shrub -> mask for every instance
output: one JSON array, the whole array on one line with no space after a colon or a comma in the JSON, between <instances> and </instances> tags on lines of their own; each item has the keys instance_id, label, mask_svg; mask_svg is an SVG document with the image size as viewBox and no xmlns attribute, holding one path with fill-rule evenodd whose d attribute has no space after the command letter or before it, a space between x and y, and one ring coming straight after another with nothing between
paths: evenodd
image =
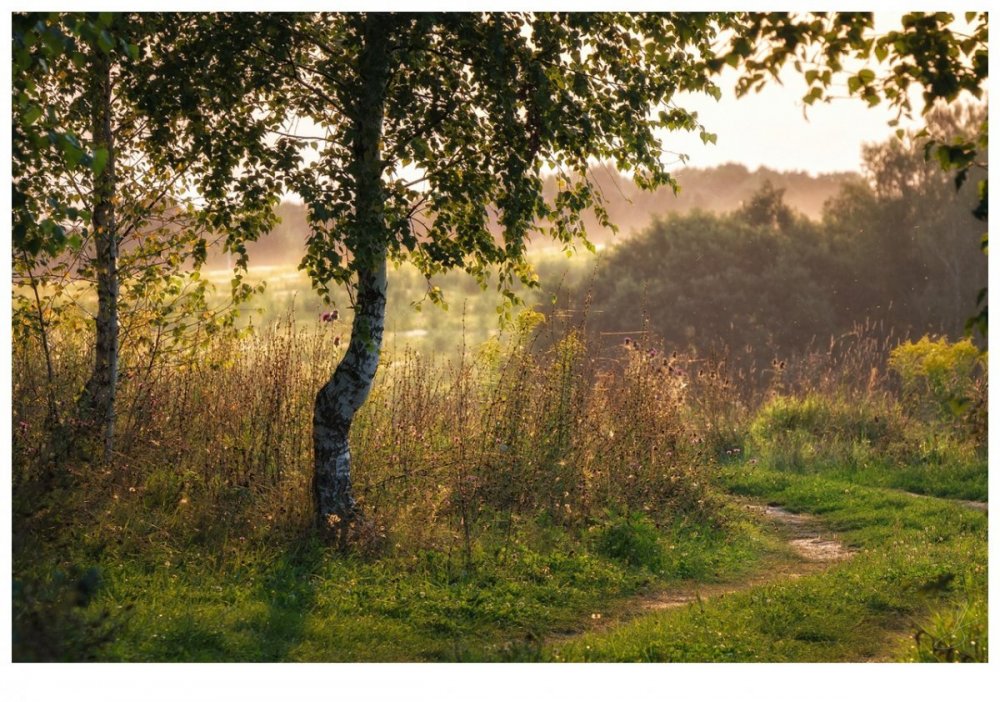
<instances>
[{"instance_id":1,"label":"shrub","mask_svg":"<svg viewBox=\"0 0 1000 702\"><path fill-rule=\"evenodd\" d=\"M644 568L656 573L662 569L664 561L664 554L659 531L649 518L641 514L628 514L613 518L598 529L596 545L599 553L613 559L621 561L635 568Z\"/></svg>"},{"instance_id":2,"label":"shrub","mask_svg":"<svg viewBox=\"0 0 1000 702\"><path fill-rule=\"evenodd\" d=\"M758 444L768 444L786 434L797 432L817 440L860 441L881 444L895 438L899 428L894 419L894 407L874 401L864 402L854 402L836 397L810 394L802 398L782 396L775 397L761 408L751 425L751 435Z\"/></svg>"},{"instance_id":3,"label":"shrub","mask_svg":"<svg viewBox=\"0 0 1000 702\"><path fill-rule=\"evenodd\" d=\"M101 652L114 638L122 623L121 616L114 617L106 610L96 610L91 601L102 583L97 568L91 568L82 573L76 567L68 573L56 569L46 578L29 577L15 579L13 585L13 606L12 659L17 662L70 662L99 660Z\"/></svg>"},{"instance_id":4,"label":"shrub","mask_svg":"<svg viewBox=\"0 0 1000 702\"><path fill-rule=\"evenodd\" d=\"M898 452L906 447L906 427L898 407L889 399L877 396L855 401L843 396L809 393L802 397L778 396L761 406L750 426L752 448L774 467L802 470L809 464L819 460L858 464L867 462L874 453Z\"/></svg>"},{"instance_id":5,"label":"shrub","mask_svg":"<svg viewBox=\"0 0 1000 702\"><path fill-rule=\"evenodd\" d=\"M951 423L967 424L969 420L975 420L977 407L985 402L985 380L987 356L985 351L980 351L969 338L952 343L944 336L935 339L926 335L918 341L902 343L890 353L889 366L900 376L904 403L910 412L924 420L938 420Z\"/></svg>"}]
</instances>

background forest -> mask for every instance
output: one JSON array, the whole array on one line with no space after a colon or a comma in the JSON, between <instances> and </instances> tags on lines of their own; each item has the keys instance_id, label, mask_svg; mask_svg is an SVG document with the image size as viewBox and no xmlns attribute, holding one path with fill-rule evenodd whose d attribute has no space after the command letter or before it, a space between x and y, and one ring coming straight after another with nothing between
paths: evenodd
<instances>
[{"instance_id":1,"label":"background forest","mask_svg":"<svg viewBox=\"0 0 1000 702\"><path fill-rule=\"evenodd\" d=\"M542 288L519 291L542 312L586 320L589 333L651 333L672 349L730 356L735 362L768 365L771 359L823 348L858 325L876 327L886 336L962 335L979 291L986 285L986 260L979 247L983 224L972 214L977 204L977 181L957 190L951 177L924 154L925 140L911 134L864 147L864 172L813 176L760 169L752 172L737 163L711 169L677 171L680 193L644 191L606 167L594 169L618 233L603 228L591 214L586 225L600 252L592 254L580 246L569 259L543 238L532 249ZM393 273L389 334L401 343L449 354L459 348L463 327L468 341L480 341L500 330L495 308L503 298L456 274L436 278L450 311L465 310L465 316L428 309L417 312L410 304L426 297L426 282L407 266ZM275 321L285 315L290 300L300 319L318 318L324 308L309 294L305 278L291 272L304 253L308 230L304 206L286 200L275 210L280 220L269 235L247 246L253 264L269 267L259 278L271 281L262 298L246 307L244 317ZM984 108L961 105L929 115L928 131L943 141L974 135L985 116ZM210 252L207 266L225 271L225 255Z\"/></svg>"}]
</instances>

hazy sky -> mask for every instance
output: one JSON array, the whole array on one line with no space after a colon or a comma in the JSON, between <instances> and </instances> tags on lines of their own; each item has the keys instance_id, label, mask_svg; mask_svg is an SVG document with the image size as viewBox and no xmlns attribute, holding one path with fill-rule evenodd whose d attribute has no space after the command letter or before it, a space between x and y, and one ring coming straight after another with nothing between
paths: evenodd
<instances>
[{"instance_id":1,"label":"hazy sky","mask_svg":"<svg viewBox=\"0 0 1000 702\"><path fill-rule=\"evenodd\" d=\"M887 125L895 114L882 106L870 108L858 98L836 99L829 104L819 103L809 106L804 117L802 97L806 92L805 81L792 70L783 75L783 85L769 84L763 91L737 99L734 94L735 73L725 76L726 82L720 102L703 95L678 95L674 101L678 106L697 111L702 125L718 137L717 144L703 144L697 133L672 132L664 134L664 147L671 151L687 153L690 167L709 167L729 162L743 163L752 169L763 166L778 170L806 171L812 174L840 171L859 171L862 143L885 141L895 130Z\"/></svg>"},{"instance_id":2,"label":"hazy sky","mask_svg":"<svg viewBox=\"0 0 1000 702\"><path fill-rule=\"evenodd\" d=\"M791 67L787 66L781 74L782 85L770 81L762 92L736 99L733 90L738 74L731 70L723 76L723 95L720 101L704 95L678 95L674 100L679 106L698 112L700 120L708 130L718 135L717 145L703 144L697 133L671 133L665 135L664 145L666 149L688 154L691 167L709 167L728 162L738 162L754 168L764 165L776 170L801 170L812 174L860 169L862 144L887 140L896 130L888 124L897 114L883 105L870 108L860 98L847 96L846 75L840 78L840 96L829 103L816 103L803 112L802 96L808 91L804 78ZM875 15L876 32L882 33L899 28L900 12L882 12ZM911 91L911 100L919 120L919 108L923 103L919 88L915 86ZM957 17L956 28L960 31L968 26L961 17L961 13L952 10ZM919 124L902 121L899 126L919 129Z\"/></svg>"}]
</instances>

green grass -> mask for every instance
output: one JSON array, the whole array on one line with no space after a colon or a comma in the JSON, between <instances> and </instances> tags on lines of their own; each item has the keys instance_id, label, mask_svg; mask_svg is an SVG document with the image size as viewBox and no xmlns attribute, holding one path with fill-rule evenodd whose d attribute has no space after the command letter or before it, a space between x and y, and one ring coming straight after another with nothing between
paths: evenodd
<instances>
[{"instance_id":1,"label":"green grass","mask_svg":"<svg viewBox=\"0 0 1000 702\"><path fill-rule=\"evenodd\" d=\"M74 457L50 481L42 479L47 446L44 405L26 389L44 387L43 365L27 345L15 355L14 532L14 658L21 660L195 661L800 660L982 660L986 650L986 514L942 498L987 499L987 461L974 436L911 417L886 388L861 394L810 391L772 399L762 408L740 410L720 425L720 410L737 401L726 380L693 380L691 388L646 356L628 351L610 372L574 332L531 355L526 341L530 315L505 343L490 342L458 363L387 351L379 380L352 435L358 494L367 515L349 557L323 547L309 533L310 420L315 390L329 375L341 326L318 323L315 298L294 274L273 277L271 319L290 298L302 303L284 326L211 345L194 364L150 375L150 385L124 383L123 449L111 468ZM858 552L854 558L820 573L802 568L775 528L730 505L720 491L813 514ZM58 347L70 379L85 377L87 344L69 331ZM720 594L696 605L647 616L646 606L667 592ZM486 313L479 307L438 330L440 342L457 346ZM404 270L396 293L406 297L423 283ZM726 439L706 450L701 437L715 426ZM61 383L67 408L80 381Z\"/></svg>"},{"instance_id":2,"label":"green grass","mask_svg":"<svg viewBox=\"0 0 1000 702\"><path fill-rule=\"evenodd\" d=\"M739 464L728 467L723 479L734 493L782 505L791 510L816 514L859 552L853 559L809 577L762 586L688 607L647 616L609 632L589 634L570 643L546 648L544 655L548 660L667 661L854 661L875 658L920 658L904 641L938 611L947 611L985 598L987 578L986 514L958 505L912 497L883 489L866 487L822 476L801 476ZM963 632L974 629L965 622Z\"/></svg>"},{"instance_id":3,"label":"green grass","mask_svg":"<svg viewBox=\"0 0 1000 702\"><path fill-rule=\"evenodd\" d=\"M890 488L935 497L981 501L988 501L988 468L986 458L982 456L968 461L958 461L946 464L920 463L900 465L884 460L877 460L858 465L835 465L825 469L815 468L816 472L828 478L858 485Z\"/></svg>"},{"instance_id":4,"label":"green grass","mask_svg":"<svg viewBox=\"0 0 1000 702\"><path fill-rule=\"evenodd\" d=\"M480 543L473 570L465 570L461 555L430 551L368 559L336 554L309 537L280 546L263 543L234 544L223 553L202 550L190 544L180 549L165 544L104 551L96 564L105 582L89 608L95 617L107 614L119 627L111 643L87 654L98 660L121 661L402 661L521 660L537 657L541 639L553 630L575 630L595 612L605 612L632 595L692 576L705 580L739 577L757 563L771 545L752 523L733 520L725 530L679 524L659 534L654 547L662 552L654 572L644 563L632 564L618 554L603 555L599 535L608 528L602 524L576 538L556 527L535 524L533 534L516 535L508 549ZM34 563L28 577L43 577L55 564ZM67 651L67 659L81 658L80 652Z\"/></svg>"}]
</instances>

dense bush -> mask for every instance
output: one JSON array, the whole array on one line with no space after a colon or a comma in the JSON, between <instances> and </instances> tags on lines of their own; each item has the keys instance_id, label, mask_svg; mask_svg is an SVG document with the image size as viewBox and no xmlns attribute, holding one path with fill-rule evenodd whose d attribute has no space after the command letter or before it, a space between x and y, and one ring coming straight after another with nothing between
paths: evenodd
<instances>
[{"instance_id":1,"label":"dense bush","mask_svg":"<svg viewBox=\"0 0 1000 702\"><path fill-rule=\"evenodd\" d=\"M655 573L662 568L664 561L663 547L659 531L646 515L639 514L628 514L614 518L602 526L597 533L597 545L599 552L611 558L622 561L633 567L647 569Z\"/></svg>"},{"instance_id":2,"label":"dense bush","mask_svg":"<svg viewBox=\"0 0 1000 702\"><path fill-rule=\"evenodd\" d=\"M987 356L968 339L950 343L946 337L934 338L925 335L921 340L904 342L891 352L889 366L901 379L904 403L910 412L925 419L935 419L985 435L985 427L976 427L977 423L985 421L985 383Z\"/></svg>"},{"instance_id":3,"label":"dense bush","mask_svg":"<svg viewBox=\"0 0 1000 702\"><path fill-rule=\"evenodd\" d=\"M976 307L976 295L986 284L986 259L979 248L984 225L971 214L979 200L974 182L957 191L950 176L925 158L922 138L911 136L865 147L864 178L845 182L838 193L827 201L821 221L808 219L787 206L784 191L765 182L737 208L728 212L696 211L670 214L606 253L593 279L577 284L576 299L592 298L588 326L592 332L626 332L644 325L673 348L730 352L730 357L765 369L771 358L804 354L816 343L850 332L860 322L880 323L904 337L933 333L960 334ZM976 109L957 108L931 113L927 130L945 143L958 133L974 133L984 115Z\"/></svg>"}]
</instances>

